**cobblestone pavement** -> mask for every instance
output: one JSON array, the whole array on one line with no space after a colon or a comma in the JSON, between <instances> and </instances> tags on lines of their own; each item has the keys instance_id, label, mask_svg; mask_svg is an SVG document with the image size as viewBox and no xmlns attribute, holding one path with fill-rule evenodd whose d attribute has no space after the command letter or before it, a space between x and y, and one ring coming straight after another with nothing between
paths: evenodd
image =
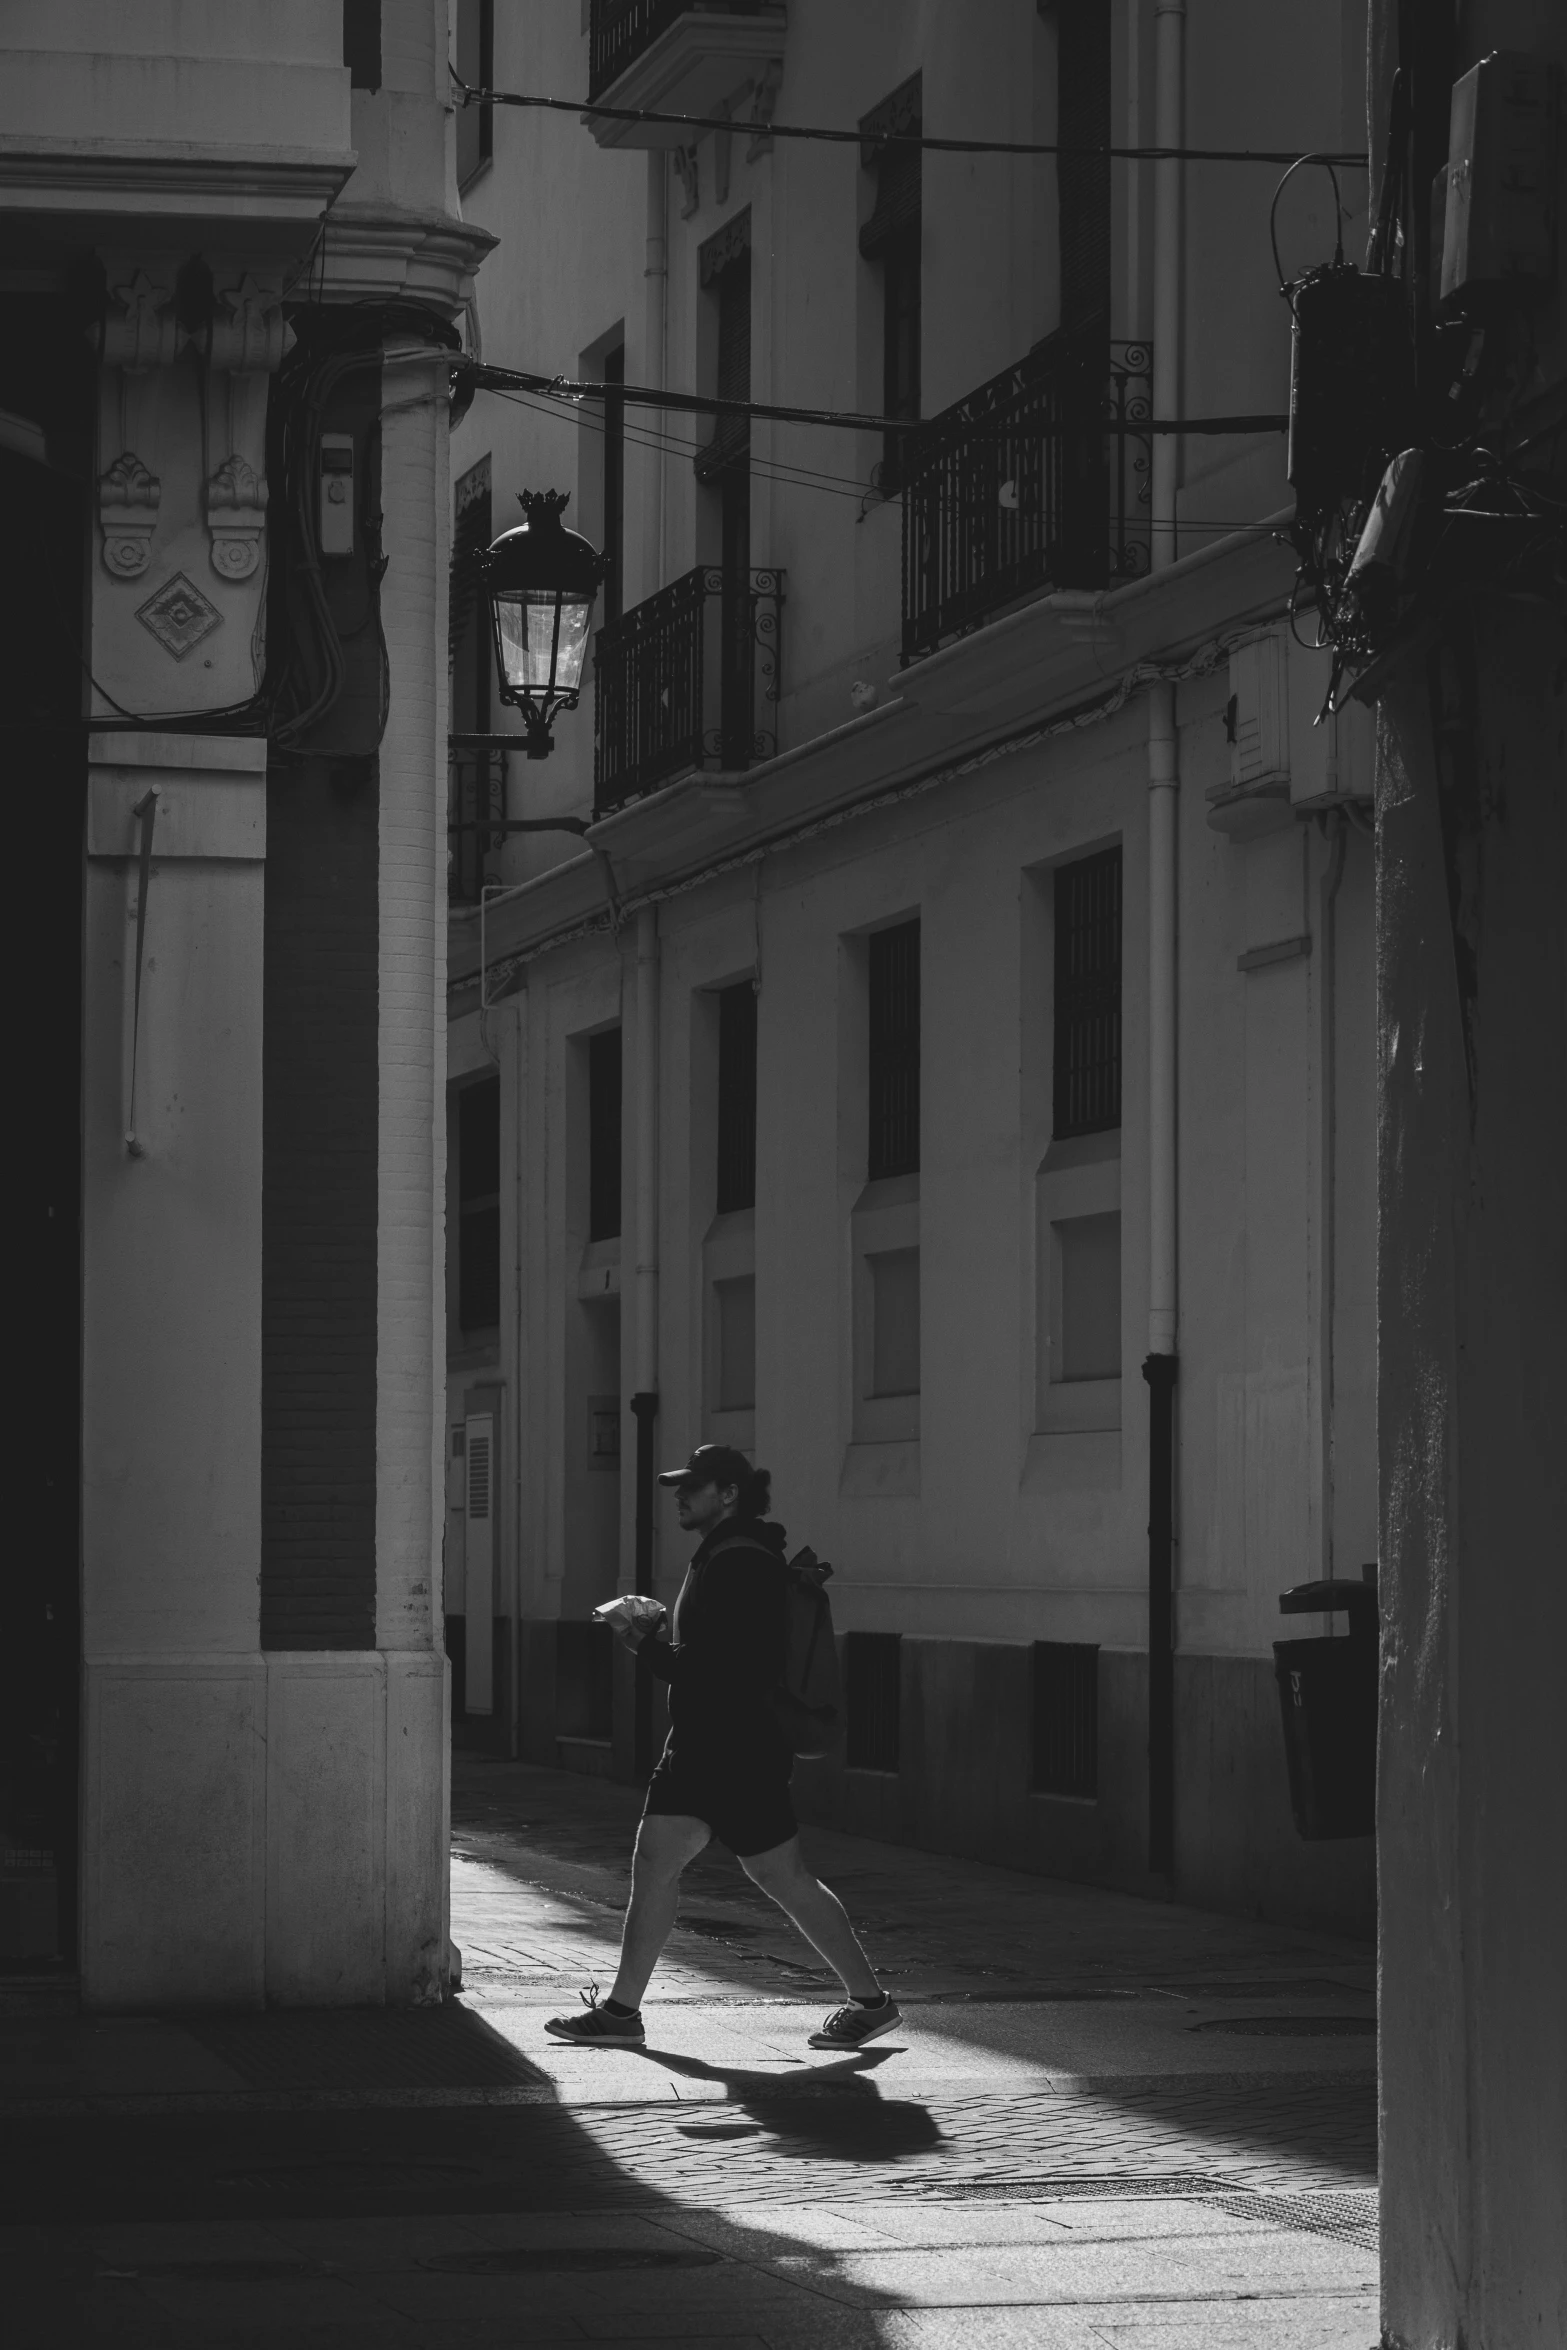
<instances>
[{"instance_id":1,"label":"cobblestone pavement","mask_svg":"<svg viewBox=\"0 0 1567 2350\"><path fill-rule=\"evenodd\" d=\"M4 2286L8 2344L417 2349L476 2344L700 2343L714 2350L980 2350L1368 2349L1377 2340L1372 1956L1361 1947L808 1830L815 1865L842 1893L904 2008L904 2027L854 2059L819 2054L804 2043L836 1987L728 1857L711 1851L690 1871L679 1925L646 2007L647 2051L577 2051L547 2038L543 2021L612 1975L636 1800L606 1783L458 1756L454 1773L453 1933L466 1955L463 1999L441 2013L91 2019L0 2011Z\"/></svg>"}]
</instances>

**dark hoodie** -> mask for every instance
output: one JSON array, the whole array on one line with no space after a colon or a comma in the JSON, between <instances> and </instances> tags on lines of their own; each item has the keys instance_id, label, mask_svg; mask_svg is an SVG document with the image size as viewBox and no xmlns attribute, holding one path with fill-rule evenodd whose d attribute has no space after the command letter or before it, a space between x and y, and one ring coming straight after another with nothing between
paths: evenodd
<instances>
[{"instance_id":1,"label":"dark hoodie","mask_svg":"<svg viewBox=\"0 0 1567 2350\"><path fill-rule=\"evenodd\" d=\"M785 1530L773 1522L725 1520L705 1538L693 1556L674 1610L670 1642L660 1634L644 1642L638 1654L655 1676L670 1685L670 1714L676 1747L682 1759L700 1760L708 1750L717 1749L714 1759L736 1760L751 1749L785 1755L789 1750L767 1700L783 1674L786 1623Z\"/></svg>"}]
</instances>

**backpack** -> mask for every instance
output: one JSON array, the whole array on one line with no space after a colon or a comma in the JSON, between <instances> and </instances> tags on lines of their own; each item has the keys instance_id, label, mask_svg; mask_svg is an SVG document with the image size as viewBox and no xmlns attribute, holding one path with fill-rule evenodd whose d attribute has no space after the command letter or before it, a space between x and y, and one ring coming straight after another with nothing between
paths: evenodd
<instances>
[{"instance_id":1,"label":"backpack","mask_svg":"<svg viewBox=\"0 0 1567 2350\"><path fill-rule=\"evenodd\" d=\"M832 1751L842 1733L843 1709L840 1667L826 1585L834 1570L807 1546L785 1562L785 1650L783 1674L771 1697L772 1708L795 1754L803 1759L819 1759ZM733 1547L760 1547L743 1536L716 1545L712 1555Z\"/></svg>"}]
</instances>

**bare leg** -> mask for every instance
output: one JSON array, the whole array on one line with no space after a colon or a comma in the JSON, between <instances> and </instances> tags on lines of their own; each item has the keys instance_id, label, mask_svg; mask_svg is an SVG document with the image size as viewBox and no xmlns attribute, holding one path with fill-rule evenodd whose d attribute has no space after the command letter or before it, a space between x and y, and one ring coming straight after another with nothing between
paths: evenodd
<instances>
[{"instance_id":1,"label":"bare leg","mask_svg":"<svg viewBox=\"0 0 1567 2350\"><path fill-rule=\"evenodd\" d=\"M741 1864L748 1876L779 1906L838 1975L850 1997L876 1998L881 1988L837 1896L817 1879L805 1861L797 1836L765 1853L743 1857Z\"/></svg>"},{"instance_id":2,"label":"bare leg","mask_svg":"<svg viewBox=\"0 0 1567 2350\"><path fill-rule=\"evenodd\" d=\"M711 1839L706 1822L688 1816L648 1816L640 1824L633 1857L631 1898L624 1916L619 1968L609 1997L621 2006L637 2008L675 1921L680 1873Z\"/></svg>"}]
</instances>

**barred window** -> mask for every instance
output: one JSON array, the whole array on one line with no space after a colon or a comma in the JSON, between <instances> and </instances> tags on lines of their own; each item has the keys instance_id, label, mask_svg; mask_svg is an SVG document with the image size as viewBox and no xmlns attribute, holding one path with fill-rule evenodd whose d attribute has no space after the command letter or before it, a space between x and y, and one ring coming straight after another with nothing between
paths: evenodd
<instances>
[{"instance_id":1,"label":"barred window","mask_svg":"<svg viewBox=\"0 0 1567 2350\"><path fill-rule=\"evenodd\" d=\"M869 1123L868 1180L919 1172L920 1160L920 922L917 918L873 934L869 941Z\"/></svg>"},{"instance_id":2,"label":"barred window","mask_svg":"<svg viewBox=\"0 0 1567 2350\"><path fill-rule=\"evenodd\" d=\"M716 1212L722 1214L754 1207L756 1190L757 1035L757 996L753 982L748 979L719 991Z\"/></svg>"},{"instance_id":3,"label":"barred window","mask_svg":"<svg viewBox=\"0 0 1567 2350\"><path fill-rule=\"evenodd\" d=\"M900 1761L900 1710L901 1642L898 1634L849 1633L845 1641L846 1762L849 1767L896 1772Z\"/></svg>"},{"instance_id":4,"label":"barred window","mask_svg":"<svg viewBox=\"0 0 1567 2350\"><path fill-rule=\"evenodd\" d=\"M619 1237L622 1227L622 1034L618 1026L590 1037L588 1048L589 1241Z\"/></svg>"},{"instance_id":5,"label":"barred window","mask_svg":"<svg viewBox=\"0 0 1567 2350\"><path fill-rule=\"evenodd\" d=\"M457 1099L458 1253L458 1320L464 1333L494 1327L500 1320L500 1080L494 1077L461 1087Z\"/></svg>"},{"instance_id":6,"label":"barred window","mask_svg":"<svg viewBox=\"0 0 1567 2350\"><path fill-rule=\"evenodd\" d=\"M1057 869L1055 882L1053 1133L1057 1139L1117 1128L1121 1124L1122 849L1118 846Z\"/></svg>"},{"instance_id":7,"label":"barred window","mask_svg":"<svg viewBox=\"0 0 1567 2350\"><path fill-rule=\"evenodd\" d=\"M1091 1799L1097 1797L1098 1708L1098 1647L1093 1645L1035 1642L1033 1652L1033 1792Z\"/></svg>"}]
</instances>

